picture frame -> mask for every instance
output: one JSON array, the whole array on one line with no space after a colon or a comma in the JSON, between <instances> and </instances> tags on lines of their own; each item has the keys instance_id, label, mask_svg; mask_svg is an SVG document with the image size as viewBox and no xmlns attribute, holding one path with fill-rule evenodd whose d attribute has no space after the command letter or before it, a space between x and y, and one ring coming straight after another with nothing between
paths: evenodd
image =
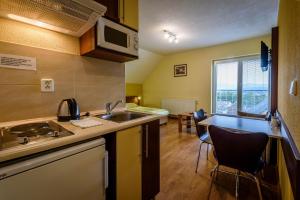
<instances>
[{"instance_id":1,"label":"picture frame","mask_svg":"<svg viewBox=\"0 0 300 200\"><path fill-rule=\"evenodd\" d=\"M174 77L178 77L187 76L187 64L177 64L179 65L174 65Z\"/></svg>"}]
</instances>

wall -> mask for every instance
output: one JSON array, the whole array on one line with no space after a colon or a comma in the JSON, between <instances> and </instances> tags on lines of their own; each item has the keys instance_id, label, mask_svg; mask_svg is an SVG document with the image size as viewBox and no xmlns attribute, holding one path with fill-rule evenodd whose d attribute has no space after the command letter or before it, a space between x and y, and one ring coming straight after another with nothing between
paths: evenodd
<instances>
[{"instance_id":1,"label":"wall","mask_svg":"<svg viewBox=\"0 0 300 200\"><path fill-rule=\"evenodd\" d=\"M126 83L126 96L138 96L142 97L143 96L142 85L143 84L136 84Z\"/></svg>"},{"instance_id":2,"label":"wall","mask_svg":"<svg viewBox=\"0 0 300 200\"><path fill-rule=\"evenodd\" d=\"M0 43L0 53L13 54L24 56L36 57L37 61L37 71L18 70L14 69L0 68L0 113L0 122L14 120L47 116L52 116L56 114L58 103L64 98L75 97L79 103L82 111L86 111L98 109L103 109L106 102L121 99L125 99L125 68L124 64L111 62L98 59L78 56L79 43L77 38L46 30L36 27L8 20L4 20L0 18L0 41L5 41ZM55 93L40 93L40 78L53 78L55 82Z\"/></svg>"},{"instance_id":3,"label":"wall","mask_svg":"<svg viewBox=\"0 0 300 200\"><path fill-rule=\"evenodd\" d=\"M300 2L295 0L286 0L280 2L279 25L279 72L278 105L279 109L299 149L300 149L300 103L299 88L297 96L292 96L288 94L290 82L294 79L300 80L300 53L299 55L300 47L300 16L296 14L300 12Z\"/></svg>"},{"instance_id":4,"label":"wall","mask_svg":"<svg viewBox=\"0 0 300 200\"><path fill-rule=\"evenodd\" d=\"M139 49L139 59L129 62L125 63L126 79L126 83L137 83L142 84L147 77L153 70L156 67L163 57L162 55L146 50L142 49Z\"/></svg>"},{"instance_id":5,"label":"wall","mask_svg":"<svg viewBox=\"0 0 300 200\"><path fill-rule=\"evenodd\" d=\"M126 83L126 96L137 96L142 98L139 101L139 105L143 105L143 92L142 90L143 86L142 84L138 84Z\"/></svg>"},{"instance_id":6,"label":"wall","mask_svg":"<svg viewBox=\"0 0 300 200\"><path fill-rule=\"evenodd\" d=\"M283 153L282 148L280 143L278 143L278 167L279 183L281 191L281 199L284 200L290 200L294 199L289 178L289 177Z\"/></svg>"},{"instance_id":7,"label":"wall","mask_svg":"<svg viewBox=\"0 0 300 200\"><path fill-rule=\"evenodd\" d=\"M246 55L251 55L260 53L260 41L263 40L269 45L271 41L270 35L226 44L180 53L174 54L163 57L162 61L158 64L151 74L145 79L143 86L144 104L149 106L160 107L161 98L173 98L196 99L198 100L198 106L208 111L211 111L211 78L212 60L219 59L229 58ZM188 75L185 77L173 77L173 68L175 64L187 64L187 71Z\"/></svg>"},{"instance_id":8,"label":"wall","mask_svg":"<svg viewBox=\"0 0 300 200\"><path fill-rule=\"evenodd\" d=\"M298 96L292 96L288 94L290 83L293 79L297 79L299 82L300 74L300 53L299 55L300 47L300 2L295 0L286 0L280 1L279 14L279 59L278 74L279 72L278 81L278 108L283 118L286 123L293 138L299 150L300 148L300 105L299 86L298 89ZM282 193L282 199L292 199L292 193L286 168L283 158L281 147L279 150L283 165L279 165L280 181Z\"/></svg>"}]
</instances>

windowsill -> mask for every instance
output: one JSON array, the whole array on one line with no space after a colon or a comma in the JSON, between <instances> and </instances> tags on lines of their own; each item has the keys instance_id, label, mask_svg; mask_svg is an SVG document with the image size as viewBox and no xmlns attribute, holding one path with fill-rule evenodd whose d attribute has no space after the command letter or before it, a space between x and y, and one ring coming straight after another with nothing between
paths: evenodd
<instances>
[{"instance_id":1,"label":"windowsill","mask_svg":"<svg viewBox=\"0 0 300 200\"><path fill-rule=\"evenodd\" d=\"M263 117L258 117L261 115L257 116L252 116L254 115L250 116L238 115L225 114L217 113L211 113L211 116L216 115L225 116L232 117L243 118L247 118L261 120L265 121L265 118Z\"/></svg>"}]
</instances>

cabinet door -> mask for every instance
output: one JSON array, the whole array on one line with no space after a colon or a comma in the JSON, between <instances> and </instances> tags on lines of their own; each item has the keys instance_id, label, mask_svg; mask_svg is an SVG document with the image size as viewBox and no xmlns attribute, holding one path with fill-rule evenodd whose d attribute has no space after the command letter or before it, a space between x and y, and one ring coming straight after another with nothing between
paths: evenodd
<instances>
[{"instance_id":1,"label":"cabinet door","mask_svg":"<svg viewBox=\"0 0 300 200\"><path fill-rule=\"evenodd\" d=\"M104 173L104 165L103 161L105 150L104 146L98 146L69 156L62 159L54 160L41 166L37 166L28 170L1 180L0 181L0 199L3 200L83 200L81 199L90 200L105 200ZM41 156L35 159L29 160L19 164L23 167L31 163L35 165L41 161L46 161L53 158L58 155L61 156L70 150L66 148L65 152L61 151L54 152L46 155Z\"/></svg>"},{"instance_id":2,"label":"cabinet door","mask_svg":"<svg viewBox=\"0 0 300 200\"><path fill-rule=\"evenodd\" d=\"M119 0L119 12L120 22L136 30L138 30L139 24L139 11L138 0Z\"/></svg>"},{"instance_id":3,"label":"cabinet door","mask_svg":"<svg viewBox=\"0 0 300 200\"><path fill-rule=\"evenodd\" d=\"M143 125L142 146L143 151L142 160L142 199L145 200L153 199L160 191L160 133L159 120L156 120Z\"/></svg>"},{"instance_id":4,"label":"cabinet door","mask_svg":"<svg viewBox=\"0 0 300 200\"><path fill-rule=\"evenodd\" d=\"M94 0L97 2L107 7L107 12L106 10L105 16L117 22L119 22L119 0Z\"/></svg>"},{"instance_id":5,"label":"cabinet door","mask_svg":"<svg viewBox=\"0 0 300 200\"><path fill-rule=\"evenodd\" d=\"M141 126L134 127L124 130L117 132L117 140L116 144L117 152L117 175L116 173L117 179L117 200L140 200L141 198L141 138Z\"/></svg>"}]
</instances>

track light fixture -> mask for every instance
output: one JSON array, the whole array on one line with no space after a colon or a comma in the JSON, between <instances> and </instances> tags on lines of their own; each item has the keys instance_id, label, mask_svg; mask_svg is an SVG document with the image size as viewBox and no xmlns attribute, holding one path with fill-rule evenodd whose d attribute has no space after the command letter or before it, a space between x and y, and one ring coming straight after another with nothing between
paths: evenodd
<instances>
[{"instance_id":1,"label":"track light fixture","mask_svg":"<svg viewBox=\"0 0 300 200\"><path fill-rule=\"evenodd\" d=\"M178 43L179 41L176 34L173 33L167 30L163 30L164 34L164 38L166 39L171 43Z\"/></svg>"}]
</instances>

